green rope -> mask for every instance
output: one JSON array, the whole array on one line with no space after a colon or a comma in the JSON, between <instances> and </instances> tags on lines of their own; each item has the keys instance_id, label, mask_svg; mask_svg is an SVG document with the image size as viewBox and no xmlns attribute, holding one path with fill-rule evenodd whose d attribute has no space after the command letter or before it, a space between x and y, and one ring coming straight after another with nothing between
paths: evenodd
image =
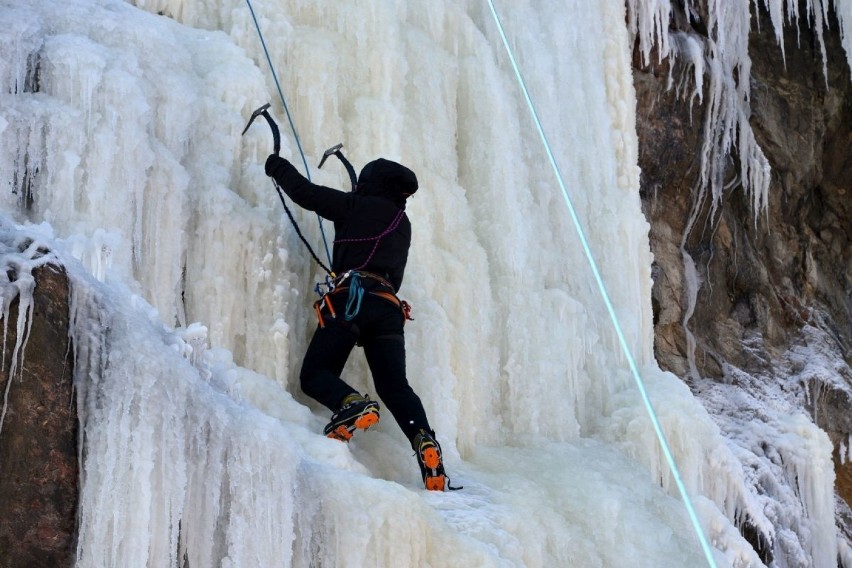
<instances>
[{"instance_id":1,"label":"green rope","mask_svg":"<svg viewBox=\"0 0 852 568\"><path fill-rule=\"evenodd\" d=\"M633 356L628 345L611 300L599 271L585 234L563 179L535 108L492 0L487 0L512 66L545 149L577 232L583 249L604 302L635 381L656 433L669 467L701 545L709 566L713 568L717 567L711 548L702 528L691 500L687 492L670 448L653 407Z\"/></svg>"}]
</instances>

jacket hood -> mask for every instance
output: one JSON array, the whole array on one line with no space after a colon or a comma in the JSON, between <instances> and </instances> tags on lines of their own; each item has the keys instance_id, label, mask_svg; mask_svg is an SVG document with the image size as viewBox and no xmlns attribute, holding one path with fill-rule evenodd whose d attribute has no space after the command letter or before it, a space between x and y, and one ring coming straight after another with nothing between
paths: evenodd
<instances>
[{"instance_id":1,"label":"jacket hood","mask_svg":"<svg viewBox=\"0 0 852 568\"><path fill-rule=\"evenodd\" d=\"M366 164L361 171L358 178L357 191L360 194L386 197L398 203L404 203L406 198L417 191L418 183L415 173L403 165L383 158L379 158Z\"/></svg>"}]
</instances>

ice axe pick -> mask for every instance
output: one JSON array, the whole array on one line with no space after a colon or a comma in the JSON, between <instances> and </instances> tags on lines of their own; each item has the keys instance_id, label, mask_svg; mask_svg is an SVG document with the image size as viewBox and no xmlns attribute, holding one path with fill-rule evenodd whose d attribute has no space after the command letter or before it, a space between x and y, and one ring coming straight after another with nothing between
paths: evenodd
<instances>
[{"instance_id":1,"label":"ice axe pick","mask_svg":"<svg viewBox=\"0 0 852 568\"><path fill-rule=\"evenodd\" d=\"M353 192L356 189L357 181L355 171L352 165L344 156L341 150L344 144L340 143L328 149L324 152L323 157L318 166L318 169L321 169L326 160L329 156L334 155L342 162L349 176Z\"/></svg>"},{"instance_id":2,"label":"ice axe pick","mask_svg":"<svg viewBox=\"0 0 852 568\"><path fill-rule=\"evenodd\" d=\"M278 155L280 151L280 134L278 126L269 114L268 110L271 103L267 103L254 111L242 133L244 135L255 119L259 116L263 116L269 125L273 136L273 150L275 155Z\"/></svg>"}]
</instances>

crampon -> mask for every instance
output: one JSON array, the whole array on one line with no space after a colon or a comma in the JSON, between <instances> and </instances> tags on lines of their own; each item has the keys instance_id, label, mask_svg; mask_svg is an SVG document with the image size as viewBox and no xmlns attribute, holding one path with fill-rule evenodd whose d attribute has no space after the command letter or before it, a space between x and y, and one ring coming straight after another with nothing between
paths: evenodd
<instances>
[{"instance_id":1,"label":"crampon","mask_svg":"<svg viewBox=\"0 0 852 568\"><path fill-rule=\"evenodd\" d=\"M434 437L434 433L421 430L415 438L413 444L421 471L421 475L426 489L432 491L443 491L449 488L449 481L444 471L441 450L440 446Z\"/></svg>"},{"instance_id":2,"label":"crampon","mask_svg":"<svg viewBox=\"0 0 852 568\"><path fill-rule=\"evenodd\" d=\"M360 397L344 405L333 415L331 420L324 429L324 433L327 437L347 442L352 438L355 431L368 429L379 422L379 404L364 397Z\"/></svg>"}]
</instances>

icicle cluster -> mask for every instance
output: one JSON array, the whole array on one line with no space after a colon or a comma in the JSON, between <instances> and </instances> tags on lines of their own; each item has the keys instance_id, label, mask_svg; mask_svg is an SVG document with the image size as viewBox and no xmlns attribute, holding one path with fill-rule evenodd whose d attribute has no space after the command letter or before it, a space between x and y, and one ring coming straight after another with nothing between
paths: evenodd
<instances>
[{"instance_id":1,"label":"icicle cluster","mask_svg":"<svg viewBox=\"0 0 852 568\"><path fill-rule=\"evenodd\" d=\"M823 34L828 24L828 12L832 4L840 26L840 33L849 64L852 69L852 31L849 27L852 16L852 3L847 0L809 0L801 5L797 1L765 0L759 4L744 0L708 0L707 5L707 37L669 32L668 25L671 14L670 0L633 0L628 3L628 22L631 32L638 38L642 59L648 63L655 48L659 61L668 56L681 57L693 72L693 98L700 98L707 107L701 162L700 182L697 189L695 212L687 230L691 230L697 212L709 196L711 203L711 218L719 205L725 189L739 183L750 198L755 224L760 214L766 212L770 179L770 168L766 158L756 141L750 125L750 73L751 61L748 54L748 35L751 30L752 11L765 7L769 12L781 52L784 56L784 26L791 23L798 28L803 20L812 27L816 35L822 57L823 73L827 79L827 61ZM726 179L731 156L737 156L739 163L739 172L735 179ZM693 0L683 6L689 18L700 19Z\"/></svg>"},{"instance_id":2,"label":"icicle cluster","mask_svg":"<svg viewBox=\"0 0 852 568\"><path fill-rule=\"evenodd\" d=\"M7 380L3 394L2 412L0 410L0 434L8 408L9 394L13 384L23 382L23 364L32 321L34 283L33 269L52 262L57 263L56 258L43 241L17 233L7 220L0 220L0 297L2 301L3 343L5 348L9 335L9 326L14 325L15 344L11 350L10 360L6 361L6 350L3 351L3 369L8 369ZM11 307L17 301L15 322L10 322Z\"/></svg>"}]
</instances>

